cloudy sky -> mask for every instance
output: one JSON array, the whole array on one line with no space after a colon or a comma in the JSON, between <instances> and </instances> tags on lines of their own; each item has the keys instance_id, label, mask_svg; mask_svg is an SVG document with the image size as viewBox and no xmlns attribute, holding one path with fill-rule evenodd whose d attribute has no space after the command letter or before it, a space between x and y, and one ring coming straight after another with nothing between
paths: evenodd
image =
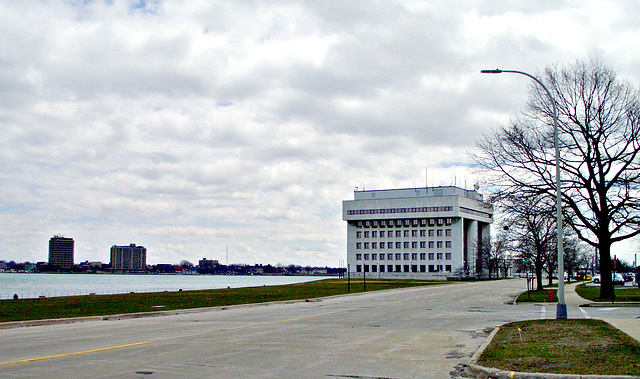
<instances>
[{"instance_id":1,"label":"cloudy sky","mask_svg":"<svg viewBox=\"0 0 640 379\"><path fill-rule=\"evenodd\" d=\"M215 259L230 263L258 263L336 266L346 257L346 224L341 219L341 201L352 199L354 188L378 189L453 184L471 189L475 181L468 154L478 137L516 114L525 104L529 82L525 77L480 75L482 68L513 69L536 73L548 65L570 63L578 59L599 58L618 70L621 77L640 84L640 3L611 1L287 1L170 1L108 0L28 1L0 0L0 260L48 261L48 238L59 233L76 241L75 261L95 260L109 262L109 246L134 243L148 247L148 264ZM612 249L631 262L638 242Z\"/></svg>"}]
</instances>

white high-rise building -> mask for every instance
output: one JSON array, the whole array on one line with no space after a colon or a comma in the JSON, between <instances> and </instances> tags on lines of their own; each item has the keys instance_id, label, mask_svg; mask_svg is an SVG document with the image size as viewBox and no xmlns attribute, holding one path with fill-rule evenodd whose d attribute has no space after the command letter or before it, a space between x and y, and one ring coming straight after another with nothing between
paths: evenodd
<instances>
[{"instance_id":1,"label":"white high-rise building","mask_svg":"<svg viewBox=\"0 0 640 379\"><path fill-rule=\"evenodd\" d=\"M359 277L427 279L445 279L452 276L475 276L484 274L481 253L482 241L490 238L490 226L493 215L493 209L476 190L467 190L453 186L380 190L354 191L354 200L343 201L343 220L347 221L347 263L352 276Z\"/></svg>"}]
</instances>

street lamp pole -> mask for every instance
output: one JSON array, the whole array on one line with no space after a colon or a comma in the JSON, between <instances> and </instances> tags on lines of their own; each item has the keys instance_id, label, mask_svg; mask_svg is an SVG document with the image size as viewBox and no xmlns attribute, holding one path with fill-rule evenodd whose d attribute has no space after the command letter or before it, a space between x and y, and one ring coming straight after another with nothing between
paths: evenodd
<instances>
[{"instance_id":1,"label":"street lamp pole","mask_svg":"<svg viewBox=\"0 0 640 379\"><path fill-rule=\"evenodd\" d=\"M564 294L564 269L563 226L562 212L560 168L559 157L559 135L557 109L555 100L548 88L536 77L525 72L512 70L504 70L496 69L494 70L480 70L484 74L492 74L511 73L523 75L532 79L542 87L546 92L552 104L553 110L554 136L556 173L556 206L557 228L557 243L558 265L558 301L556 319L567 319L567 311Z\"/></svg>"}]
</instances>

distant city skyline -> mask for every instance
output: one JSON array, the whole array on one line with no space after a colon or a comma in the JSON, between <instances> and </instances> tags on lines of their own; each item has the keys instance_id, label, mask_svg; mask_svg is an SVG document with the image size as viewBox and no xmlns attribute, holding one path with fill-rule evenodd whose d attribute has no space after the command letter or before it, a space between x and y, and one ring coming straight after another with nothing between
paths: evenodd
<instances>
[{"instance_id":1,"label":"distant city skyline","mask_svg":"<svg viewBox=\"0 0 640 379\"><path fill-rule=\"evenodd\" d=\"M480 75L480 69L497 68L539 73L547 66L596 57L619 71L620 78L640 85L640 50L636 48L640 27L636 20L640 2L585 1L541 2L474 1L296 2L242 3L218 0L199 2L101 0L29 2L0 0L0 44L3 52L0 79L0 258L17 261L47 261L47 241L53 233L74 236L76 261L104 260L112 243L141 242L149 251L148 264L212 258L231 263L269 262L285 265L335 266L347 257L346 227L341 219L341 202L352 197L354 188L374 189L453 185L471 189L478 180L469 154L479 137L513 118L525 107L530 82L525 77ZM640 243L636 240L614 244L612 254L632 263Z\"/></svg>"}]
</instances>

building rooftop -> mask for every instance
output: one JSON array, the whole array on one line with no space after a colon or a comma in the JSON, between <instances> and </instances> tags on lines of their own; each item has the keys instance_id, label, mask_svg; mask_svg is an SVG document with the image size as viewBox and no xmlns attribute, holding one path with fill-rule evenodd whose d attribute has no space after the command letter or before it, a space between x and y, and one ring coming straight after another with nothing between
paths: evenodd
<instances>
[{"instance_id":1,"label":"building rooftop","mask_svg":"<svg viewBox=\"0 0 640 379\"><path fill-rule=\"evenodd\" d=\"M424 187L397 189L373 190L359 190L354 191L354 200L390 199L403 198L429 197L454 196L460 196L475 200L481 201L483 200L483 196L475 190L468 190L453 186L441 186L439 187Z\"/></svg>"}]
</instances>

